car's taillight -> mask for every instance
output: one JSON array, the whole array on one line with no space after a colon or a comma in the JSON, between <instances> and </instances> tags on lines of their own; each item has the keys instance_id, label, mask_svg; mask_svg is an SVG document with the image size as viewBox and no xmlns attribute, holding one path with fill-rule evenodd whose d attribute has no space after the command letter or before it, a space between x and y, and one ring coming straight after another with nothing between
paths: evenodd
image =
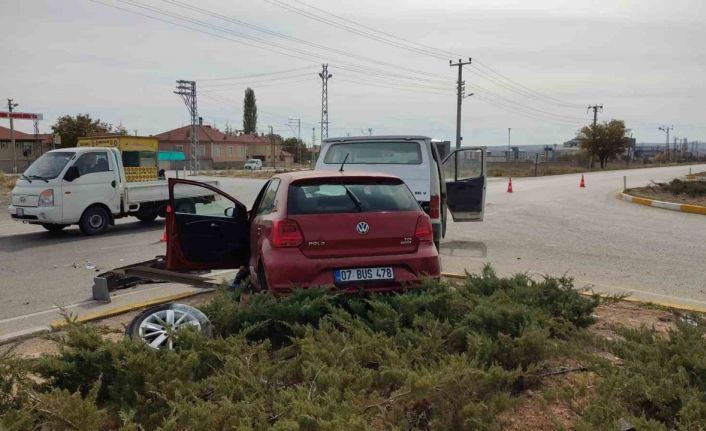
<instances>
[{"instance_id":1,"label":"car's taillight","mask_svg":"<svg viewBox=\"0 0 706 431\"><path fill-rule=\"evenodd\" d=\"M421 215L418 219L415 231L415 236L418 241L422 242L429 241L429 242L433 241L433 234L432 225L429 217L425 215Z\"/></svg>"},{"instance_id":2,"label":"car's taillight","mask_svg":"<svg viewBox=\"0 0 706 431\"><path fill-rule=\"evenodd\" d=\"M438 219L440 216L441 211L440 210L440 199L439 195L432 195L430 200L430 204L429 215L432 219Z\"/></svg>"},{"instance_id":3,"label":"car's taillight","mask_svg":"<svg viewBox=\"0 0 706 431\"><path fill-rule=\"evenodd\" d=\"M301 231L297 223L292 220L277 220L273 222L271 238L273 247L297 247L302 244L304 239Z\"/></svg>"}]
</instances>

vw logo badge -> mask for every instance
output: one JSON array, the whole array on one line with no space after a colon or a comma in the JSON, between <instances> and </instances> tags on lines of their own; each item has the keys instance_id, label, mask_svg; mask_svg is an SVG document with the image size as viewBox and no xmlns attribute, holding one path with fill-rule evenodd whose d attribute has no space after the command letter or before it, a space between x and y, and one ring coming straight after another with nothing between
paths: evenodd
<instances>
[{"instance_id":1,"label":"vw logo badge","mask_svg":"<svg viewBox=\"0 0 706 431\"><path fill-rule=\"evenodd\" d=\"M356 226L356 229L359 234L364 235L368 233L369 229L369 225L365 222L360 221Z\"/></svg>"}]
</instances>

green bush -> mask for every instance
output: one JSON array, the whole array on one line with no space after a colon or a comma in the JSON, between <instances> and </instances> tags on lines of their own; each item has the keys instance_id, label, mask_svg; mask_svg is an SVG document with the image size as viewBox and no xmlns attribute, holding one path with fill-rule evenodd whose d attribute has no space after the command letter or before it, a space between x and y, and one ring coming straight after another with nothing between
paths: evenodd
<instances>
[{"instance_id":1,"label":"green bush","mask_svg":"<svg viewBox=\"0 0 706 431\"><path fill-rule=\"evenodd\" d=\"M192 332L180 333L174 351L156 351L130 340L107 342L97 327L71 324L59 338L59 353L30 361L0 356L0 429L23 430L27 429L190 430L235 429L262 430L414 429L457 430L501 430L496 415L513 406L519 393L540 383L542 370L585 348L590 339L581 328L588 326L599 298L578 295L568 278L534 281L525 275L500 279L488 267L481 275L471 275L461 283L430 282L405 294L340 295L325 289L300 290L283 299L264 293L252 295L247 306L241 306L238 293L224 291L202 309L212 320L217 336L208 340ZM608 346L629 365L618 371L595 362L595 369L607 376L599 389L600 397L589 408L580 426L599 428L621 416L644 418L641 423L688 428L704 418L704 403L697 392L704 389L704 348L688 355L681 351L704 334L700 327L681 327L672 336L672 344L647 336L648 332L625 332L624 339ZM637 362L649 354L651 363Z\"/></svg>"}]
</instances>

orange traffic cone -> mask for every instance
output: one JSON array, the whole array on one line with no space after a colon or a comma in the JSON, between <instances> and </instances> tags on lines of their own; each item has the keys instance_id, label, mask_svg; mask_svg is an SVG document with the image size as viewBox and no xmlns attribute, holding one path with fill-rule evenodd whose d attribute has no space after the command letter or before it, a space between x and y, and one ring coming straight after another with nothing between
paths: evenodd
<instances>
[{"instance_id":1,"label":"orange traffic cone","mask_svg":"<svg viewBox=\"0 0 706 431\"><path fill-rule=\"evenodd\" d=\"M165 228L162 235L160 239L160 242L166 242L167 240L167 230L166 221L165 224ZM165 210L167 214L172 213L170 205L167 205Z\"/></svg>"},{"instance_id":2,"label":"orange traffic cone","mask_svg":"<svg viewBox=\"0 0 706 431\"><path fill-rule=\"evenodd\" d=\"M586 186L585 187L584 175L582 174L579 186L581 188L585 188Z\"/></svg>"},{"instance_id":3,"label":"orange traffic cone","mask_svg":"<svg viewBox=\"0 0 706 431\"><path fill-rule=\"evenodd\" d=\"M510 176L507 189L507 193L513 193L512 179Z\"/></svg>"}]
</instances>

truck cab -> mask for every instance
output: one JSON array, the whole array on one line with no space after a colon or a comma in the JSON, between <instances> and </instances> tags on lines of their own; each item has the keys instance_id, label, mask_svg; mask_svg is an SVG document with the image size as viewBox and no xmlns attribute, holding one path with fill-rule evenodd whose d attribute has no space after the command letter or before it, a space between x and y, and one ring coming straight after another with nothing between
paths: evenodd
<instances>
[{"instance_id":1,"label":"truck cab","mask_svg":"<svg viewBox=\"0 0 706 431\"><path fill-rule=\"evenodd\" d=\"M8 211L13 219L32 224L39 224L51 231L60 230L69 225L78 223L84 233L91 234L102 232L112 221L111 215L120 212L123 178L121 171L120 155L117 149L100 147L83 147L55 150L45 153L22 174L12 192L12 201Z\"/></svg>"}]
</instances>

